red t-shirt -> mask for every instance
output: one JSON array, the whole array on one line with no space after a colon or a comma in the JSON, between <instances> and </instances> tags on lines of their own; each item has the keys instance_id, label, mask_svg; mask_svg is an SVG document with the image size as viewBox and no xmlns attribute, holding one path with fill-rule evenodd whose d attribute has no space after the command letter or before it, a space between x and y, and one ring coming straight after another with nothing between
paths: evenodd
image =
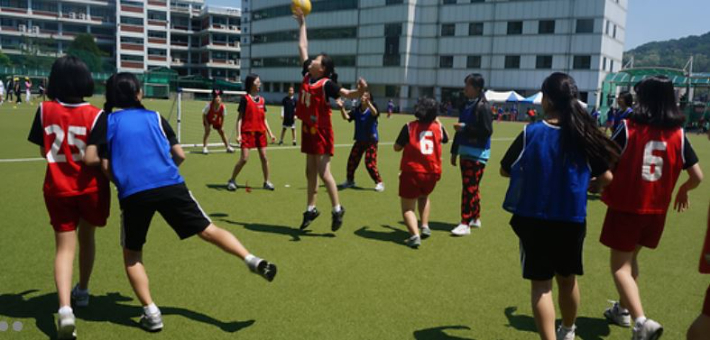
<instances>
[{"instance_id":1,"label":"red t-shirt","mask_svg":"<svg viewBox=\"0 0 710 340\"><path fill-rule=\"evenodd\" d=\"M100 167L89 167L82 162L89 135L102 111L88 103L78 104L63 104L56 101L47 101L40 104L40 112L41 126L44 131L43 144L48 162L44 185L44 192L46 196L62 197L77 196L98 191L100 186L107 185L107 180L101 172Z\"/></svg>"},{"instance_id":2,"label":"red t-shirt","mask_svg":"<svg viewBox=\"0 0 710 340\"><path fill-rule=\"evenodd\" d=\"M436 174L441 174L442 152L441 144L444 134L441 124L436 121L428 123L423 123L419 121L411 121L407 125L409 141L404 147L400 167L401 172L412 172Z\"/></svg>"},{"instance_id":3,"label":"red t-shirt","mask_svg":"<svg viewBox=\"0 0 710 340\"><path fill-rule=\"evenodd\" d=\"M629 213L644 214L659 214L666 213L672 197L673 190L685 163L684 156L685 141L684 132L681 128L671 129L666 129L635 123L629 120L625 120L622 126L626 129L627 142L616 168L613 173L614 178L611 184L603 190L602 200L612 209Z\"/></svg>"},{"instance_id":4,"label":"red t-shirt","mask_svg":"<svg viewBox=\"0 0 710 340\"><path fill-rule=\"evenodd\" d=\"M310 82L310 77L307 73L303 78L296 111L298 118L302 120L304 125L309 128L313 127L321 129L332 130L331 114L331 110L325 89L325 84L331 79L325 78L321 79L312 84Z\"/></svg>"},{"instance_id":5,"label":"red t-shirt","mask_svg":"<svg viewBox=\"0 0 710 340\"><path fill-rule=\"evenodd\" d=\"M266 132L265 117L265 108L264 99L261 97L256 97L256 101L249 95L245 95L247 106L242 119L241 132Z\"/></svg>"}]
</instances>

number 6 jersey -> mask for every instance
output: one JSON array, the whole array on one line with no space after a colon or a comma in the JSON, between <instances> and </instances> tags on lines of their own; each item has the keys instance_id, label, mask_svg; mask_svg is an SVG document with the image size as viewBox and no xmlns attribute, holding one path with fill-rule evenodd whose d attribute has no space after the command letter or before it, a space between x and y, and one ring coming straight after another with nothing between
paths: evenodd
<instances>
[{"instance_id":1,"label":"number 6 jersey","mask_svg":"<svg viewBox=\"0 0 710 340\"><path fill-rule=\"evenodd\" d=\"M64 197L81 195L98 191L100 186L107 185L107 181L101 172L99 167L89 167L83 164L83 158L89 135L102 111L88 103L72 104L67 104L56 101L48 101L41 103L28 138L29 141L43 147L48 164L43 188L45 196Z\"/></svg>"},{"instance_id":2,"label":"number 6 jersey","mask_svg":"<svg viewBox=\"0 0 710 340\"><path fill-rule=\"evenodd\" d=\"M411 172L437 174L441 174L442 151L441 144L448 142L448 137L442 125L436 121L426 123L419 121L412 121L405 125L398 136L396 143L403 147L403 153L399 169L403 172Z\"/></svg>"},{"instance_id":3,"label":"number 6 jersey","mask_svg":"<svg viewBox=\"0 0 710 340\"><path fill-rule=\"evenodd\" d=\"M636 123L630 120L624 120L621 126L617 131L613 138L622 149L621 159L613 172L614 178L611 184L603 190L602 200L612 209L624 212L640 214L661 214L666 212L669 206L674 188L680 174L681 170L690 168L698 162L697 157L686 137L682 128L675 128L667 129Z\"/></svg>"}]
</instances>

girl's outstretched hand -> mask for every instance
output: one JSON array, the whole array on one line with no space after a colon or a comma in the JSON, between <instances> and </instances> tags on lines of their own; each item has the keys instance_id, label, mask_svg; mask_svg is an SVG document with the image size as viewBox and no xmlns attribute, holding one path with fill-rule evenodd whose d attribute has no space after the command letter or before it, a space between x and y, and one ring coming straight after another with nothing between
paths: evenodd
<instances>
[{"instance_id":1,"label":"girl's outstretched hand","mask_svg":"<svg viewBox=\"0 0 710 340\"><path fill-rule=\"evenodd\" d=\"M293 9L293 17L299 25L299 26L303 25L305 21L305 17L300 7L297 7Z\"/></svg>"}]
</instances>

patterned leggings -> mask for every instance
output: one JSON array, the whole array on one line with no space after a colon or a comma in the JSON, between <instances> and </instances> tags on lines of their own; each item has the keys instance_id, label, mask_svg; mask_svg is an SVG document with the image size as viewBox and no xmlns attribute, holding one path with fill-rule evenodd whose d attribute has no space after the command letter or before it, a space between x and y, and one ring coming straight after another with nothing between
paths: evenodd
<instances>
[{"instance_id":1,"label":"patterned leggings","mask_svg":"<svg viewBox=\"0 0 710 340\"><path fill-rule=\"evenodd\" d=\"M354 182L354 174L362 158L363 152L365 155L365 164L370 177L377 183L383 182L377 168L377 156L378 142L366 142L356 141L351 150L347 166L347 180L350 182Z\"/></svg>"},{"instance_id":2,"label":"patterned leggings","mask_svg":"<svg viewBox=\"0 0 710 340\"><path fill-rule=\"evenodd\" d=\"M463 184L461 200L461 223L467 224L480 218L480 213L481 209L480 204L480 193L479 188L480 182L484 173L485 164L478 161L461 159L460 164Z\"/></svg>"}]
</instances>

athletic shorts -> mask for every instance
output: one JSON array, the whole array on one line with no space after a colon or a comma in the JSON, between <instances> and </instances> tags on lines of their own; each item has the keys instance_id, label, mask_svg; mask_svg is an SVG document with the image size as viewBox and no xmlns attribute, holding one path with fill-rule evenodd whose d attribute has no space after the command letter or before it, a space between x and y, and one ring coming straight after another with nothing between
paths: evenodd
<instances>
[{"instance_id":1,"label":"athletic shorts","mask_svg":"<svg viewBox=\"0 0 710 340\"><path fill-rule=\"evenodd\" d=\"M295 121L293 117L291 118L284 118L284 120L282 122L282 126L285 128L295 128Z\"/></svg>"},{"instance_id":2,"label":"athletic shorts","mask_svg":"<svg viewBox=\"0 0 710 340\"><path fill-rule=\"evenodd\" d=\"M216 130L221 130L223 126L222 122L216 122L211 124L212 128Z\"/></svg>"},{"instance_id":3,"label":"athletic shorts","mask_svg":"<svg viewBox=\"0 0 710 340\"><path fill-rule=\"evenodd\" d=\"M399 197L407 199L415 199L423 196L427 196L432 193L436 186L436 185L440 178L440 174L412 172L401 172L400 174L399 193Z\"/></svg>"},{"instance_id":4,"label":"athletic shorts","mask_svg":"<svg viewBox=\"0 0 710 340\"><path fill-rule=\"evenodd\" d=\"M76 230L81 218L92 225L101 227L106 225L110 212L110 191L107 189L77 196L62 197L50 196L45 196L45 202L50 218L50 223L56 232L64 232Z\"/></svg>"},{"instance_id":5,"label":"athletic shorts","mask_svg":"<svg viewBox=\"0 0 710 340\"><path fill-rule=\"evenodd\" d=\"M641 214L629 213L608 209L606 215L600 238L600 242L612 249L624 252L631 252L635 250L638 245L652 249L657 248L663 232L666 218L666 214Z\"/></svg>"},{"instance_id":6,"label":"athletic shorts","mask_svg":"<svg viewBox=\"0 0 710 340\"><path fill-rule=\"evenodd\" d=\"M121 244L124 248L135 251L141 251L144 244L151 221L155 212L159 212L181 239L186 239L205 230L212 222L194 198L184 183L143 191L129 196L120 201L121 211Z\"/></svg>"},{"instance_id":7,"label":"athletic shorts","mask_svg":"<svg viewBox=\"0 0 710 340\"><path fill-rule=\"evenodd\" d=\"M551 280L556 274L564 277L571 275L583 275L583 246L586 233L586 221L581 223L545 220L514 215L509 223L520 240L520 257L523 273L523 279L536 280L542 281Z\"/></svg>"},{"instance_id":8,"label":"athletic shorts","mask_svg":"<svg viewBox=\"0 0 710 340\"><path fill-rule=\"evenodd\" d=\"M707 291L706 289L706 294L703 306L702 313L704 315L710 317L710 287L709 285Z\"/></svg>"},{"instance_id":9,"label":"athletic shorts","mask_svg":"<svg viewBox=\"0 0 710 340\"><path fill-rule=\"evenodd\" d=\"M301 136L302 140L301 147L301 152L306 154L323 155L327 155L334 156L334 138L332 128L325 128L309 127L304 124L302 130Z\"/></svg>"},{"instance_id":10,"label":"athletic shorts","mask_svg":"<svg viewBox=\"0 0 710 340\"><path fill-rule=\"evenodd\" d=\"M265 132L250 132L242 132L241 137L242 135L241 148L243 149L266 148L268 144Z\"/></svg>"}]
</instances>

